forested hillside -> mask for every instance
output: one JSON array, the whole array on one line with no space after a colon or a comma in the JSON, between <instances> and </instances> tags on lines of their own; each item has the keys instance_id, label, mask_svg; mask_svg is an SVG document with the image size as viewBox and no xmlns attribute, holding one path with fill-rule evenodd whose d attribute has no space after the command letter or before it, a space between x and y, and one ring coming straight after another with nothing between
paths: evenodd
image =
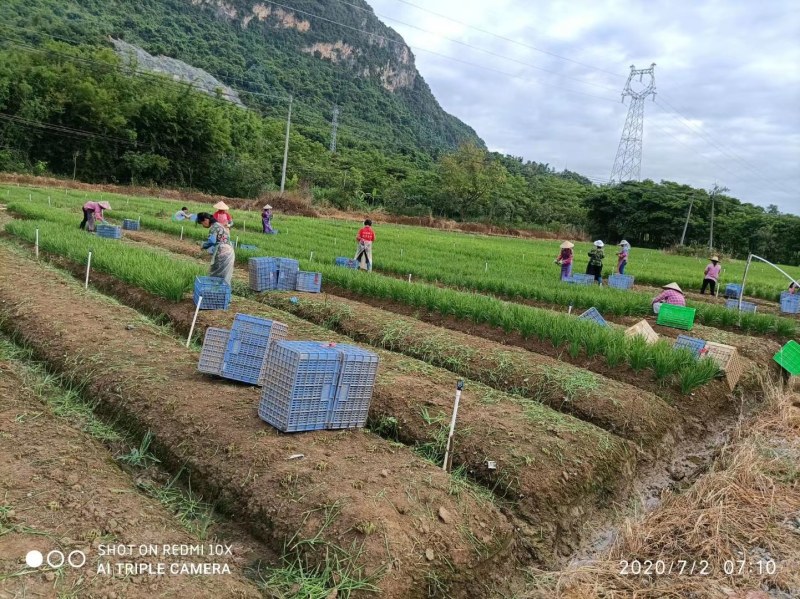
<instances>
[{"instance_id":1,"label":"forested hillside","mask_svg":"<svg viewBox=\"0 0 800 599\"><path fill-rule=\"evenodd\" d=\"M616 187L596 186L577 172L557 172L546 164L487 151L472 129L443 112L414 67L413 56L397 34L379 22L363 2L293 2L295 11L271 2L204 0L146 0L134 3L115 0L6 0L0 4L0 171L45 173L92 182L136 183L189 188L230 196L253 197L280 185L289 95L293 97L287 188L307 192L318 202L359 210L380 206L395 213L488 221L521 227L562 231L566 235L585 233L614 242L625 236L637 245L662 248L679 242L688 206L695 201L686 241L699 246L708 242L711 203L705 191L670 182L630 182ZM740 257L752 251L782 262L800 264L800 219L723 196L716 197L715 246ZM341 108L337 151L329 151L333 104ZM169 75L152 75L138 61L166 68ZM114 39L127 42L115 44L137 53L134 60L115 51ZM175 70L190 75L192 85L175 79ZM213 89L215 79L230 88Z\"/></svg>"}]
</instances>

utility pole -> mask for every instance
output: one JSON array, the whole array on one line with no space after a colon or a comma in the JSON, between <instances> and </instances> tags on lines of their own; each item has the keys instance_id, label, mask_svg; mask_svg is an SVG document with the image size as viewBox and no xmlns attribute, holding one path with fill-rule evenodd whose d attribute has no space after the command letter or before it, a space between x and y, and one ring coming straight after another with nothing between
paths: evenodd
<instances>
[{"instance_id":1,"label":"utility pole","mask_svg":"<svg viewBox=\"0 0 800 599\"><path fill-rule=\"evenodd\" d=\"M680 242L678 245L683 246L684 244L689 222L694 200L695 198L694 194L691 195L690 205L688 209L687 215Z\"/></svg>"},{"instance_id":2,"label":"utility pole","mask_svg":"<svg viewBox=\"0 0 800 599\"><path fill-rule=\"evenodd\" d=\"M717 183L715 182L710 194L709 194L712 202L711 207L710 229L709 246L709 250L713 250L713 230L715 210L715 200L716 196L722 193L729 191L728 187L719 187Z\"/></svg>"},{"instance_id":3,"label":"utility pole","mask_svg":"<svg viewBox=\"0 0 800 599\"><path fill-rule=\"evenodd\" d=\"M283 194L285 189L285 185L287 165L288 160L289 138L292 107L293 97L290 95L286 131L285 144L281 178L280 193Z\"/></svg>"},{"instance_id":4,"label":"utility pole","mask_svg":"<svg viewBox=\"0 0 800 599\"><path fill-rule=\"evenodd\" d=\"M642 152L644 101L649 96L653 96L654 102L656 91L654 72L655 62L648 69L635 69L635 65L631 65L631 70L622 94L622 103L628 95L631 99L630 104L614 163L610 179L611 183L618 183L631 180L640 181ZM649 80L641 91L634 91L631 86L632 79L637 76L641 84L645 75L649 75Z\"/></svg>"},{"instance_id":5,"label":"utility pole","mask_svg":"<svg viewBox=\"0 0 800 599\"><path fill-rule=\"evenodd\" d=\"M334 105L332 115L332 126L330 146L330 152L335 154L336 150L338 125L339 108L338 105Z\"/></svg>"}]
</instances>

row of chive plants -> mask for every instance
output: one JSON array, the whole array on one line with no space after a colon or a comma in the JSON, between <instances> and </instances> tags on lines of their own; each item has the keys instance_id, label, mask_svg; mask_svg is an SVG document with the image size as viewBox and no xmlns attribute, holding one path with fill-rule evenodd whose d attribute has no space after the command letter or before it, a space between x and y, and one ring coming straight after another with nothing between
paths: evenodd
<instances>
[{"instance_id":1,"label":"row of chive plants","mask_svg":"<svg viewBox=\"0 0 800 599\"><path fill-rule=\"evenodd\" d=\"M719 371L711 360L696 360L688 351L675 351L665 342L649 345L639 339L632 341L619 329L599 326L592 322L578 320L573 316L502 301L489 296L450 289L423 283L408 283L394 278L344 269L302 258L300 267L322 271L324 279L359 294L390 300L456 317L518 333L524 338L550 342L554 348L564 348L573 358L603 356L610 367L619 367L627 363L635 372L650 368L658 381L666 381L675 376L683 392L687 392L710 381ZM77 259L85 259L85 252L97 241L113 244L117 258L113 263L107 260L102 263L102 269L132 284L163 296L162 285L177 284L171 265L162 262L157 269L147 268L150 284L145 284L145 273L137 272L135 265L141 261L144 254L179 265L186 263L176 257L172 259L157 251L145 250L130 244L98 239L78 230L63 230L75 219L68 212L24 202L9 204L9 211L30 218L48 219L51 223L39 221L10 223L7 230L32 242L34 229L40 227L40 243L43 248ZM142 217L142 227L175 233L182 225L149 217ZM185 238L199 241L205 238L206 231L200 227L183 225ZM237 251L237 260L244 263L252 256L275 254L261 250ZM247 243L263 240L263 236L251 233L241 235ZM187 289L196 269L179 286L181 293ZM57 239L52 242L47 239L52 235ZM177 299L173 292L169 299ZM81 238L81 243L71 243Z\"/></svg>"}]
</instances>

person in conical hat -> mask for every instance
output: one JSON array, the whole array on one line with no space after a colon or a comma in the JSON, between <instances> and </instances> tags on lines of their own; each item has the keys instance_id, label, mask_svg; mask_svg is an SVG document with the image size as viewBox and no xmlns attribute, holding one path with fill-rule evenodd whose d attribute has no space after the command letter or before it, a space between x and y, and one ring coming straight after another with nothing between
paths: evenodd
<instances>
[{"instance_id":1,"label":"person in conical hat","mask_svg":"<svg viewBox=\"0 0 800 599\"><path fill-rule=\"evenodd\" d=\"M662 304L666 303L679 306L685 306L686 304L684 295L679 285L675 282L672 282L662 287L663 291L652 300L652 307L654 314L658 314L661 308Z\"/></svg>"},{"instance_id":2,"label":"person in conical hat","mask_svg":"<svg viewBox=\"0 0 800 599\"><path fill-rule=\"evenodd\" d=\"M600 240L594 241L594 248L588 252L589 260L585 274L594 276L595 279L598 284L602 285L602 273L604 254L603 248L605 244Z\"/></svg>"},{"instance_id":3,"label":"person in conical hat","mask_svg":"<svg viewBox=\"0 0 800 599\"><path fill-rule=\"evenodd\" d=\"M271 224L272 216L272 205L266 204L262 210L262 232L265 234L274 234L278 232L277 230L273 229Z\"/></svg>"},{"instance_id":4,"label":"person in conical hat","mask_svg":"<svg viewBox=\"0 0 800 599\"><path fill-rule=\"evenodd\" d=\"M710 292L712 296L716 295L716 290L721 270L720 259L718 255L713 255L704 272L704 278L701 287L700 293L705 294L706 287L710 287Z\"/></svg>"},{"instance_id":5,"label":"person in conical hat","mask_svg":"<svg viewBox=\"0 0 800 599\"><path fill-rule=\"evenodd\" d=\"M83 215L83 219L78 227L83 230L84 228L89 232L94 232L96 223L98 221L104 222L103 211L112 209L108 201L103 201L97 202L89 201L82 206Z\"/></svg>"},{"instance_id":6,"label":"person in conical hat","mask_svg":"<svg viewBox=\"0 0 800 599\"><path fill-rule=\"evenodd\" d=\"M231 216L229 213L229 208L227 204L221 201L216 203L213 208L217 211L212 215L216 222L229 229L233 226L233 221Z\"/></svg>"},{"instance_id":7,"label":"person in conical hat","mask_svg":"<svg viewBox=\"0 0 800 599\"><path fill-rule=\"evenodd\" d=\"M573 252L574 244L568 241L564 241L560 246L560 251L559 255L555 261L555 263L561 266L561 282L571 278L572 272Z\"/></svg>"},{"instance_id":8,"label":"person in conical hat","mask_svg":"<svg viewBox=\"0 0 800 599\"><path fill-rule=\"evenodd\" d=\"M630 246L626 240L622 240L619 244L620 250L617 254L618 260L617 269L617 273L624 276L624 270L627 265Z\"/></svg>"}]
</instances>

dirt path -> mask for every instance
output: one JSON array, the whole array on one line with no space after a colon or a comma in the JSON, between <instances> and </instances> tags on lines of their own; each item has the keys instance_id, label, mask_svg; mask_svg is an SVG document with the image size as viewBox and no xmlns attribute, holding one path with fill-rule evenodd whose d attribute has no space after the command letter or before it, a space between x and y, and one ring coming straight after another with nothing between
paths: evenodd
<instances>
[{"instance_id":1,"label":"dirt path","mask_svg":"<svg viewBox=\"0 0 800 599\"><path fill-rule=\"evenodd\" d=\"M195 371L196 354L157 330L137 325L138 313L81 290L78 285L4 248L0 249L0 307L4 327L32 347L49 363L75 381L86 382L88 394L100 401L99 408L140 434L149 428L154 434L153 450L170 470L189 469L202 492L244 523L279 552L292 537L320 540L303 547L313 560L324 562L326 549L362 547L359 554L350 556L369 574L376 574L385 597L410 598L425 596L433 580L453 596L460 596L459 588L480 573L487 585L509 573L512 528L496 508L466 492L453 495L450 477L405 449L363 431L321 432L282 436L259 420L256 413L257 394L254 389L211 381ZM289 455L304 453L304 460L286 460Z\"/></svg>"},{"instance_id":2,"label":"dirt path","mask_svg":"<svg viewBox=\"0 0 800 599\"><path fill-rule=\"evenodd\" d=\"M104 446L52 414L51 409L32 393L18 373L20 365L0 359L0 475L0 597L49 597L58 596L147 598L152 597L261 597L254 584L244 578L245 559L238 544L233 544L233 556L214 558L209 556L181 557L165 556L161 550L166 545L201 546L206 554L211 544L229 544L228 539L201 539L186 532L158 501L142 494L130 477L113 462ZM172 567L179 572L181 563L211 563L225 564L227 573L193 576L168 573ZM30 550L37 550L57 566L62 555L71 556L74 564L86 563L79 567L27 567L24 558ZM125 563L163 563L166 574L125 574ZM117 557L101 556L110 546L135 546L133 556ZM151 544L159 547L159 554L139 557L138 547ZM98 573L99 564L109 565L110 571Z\"/></svg>"}]
</instances>

